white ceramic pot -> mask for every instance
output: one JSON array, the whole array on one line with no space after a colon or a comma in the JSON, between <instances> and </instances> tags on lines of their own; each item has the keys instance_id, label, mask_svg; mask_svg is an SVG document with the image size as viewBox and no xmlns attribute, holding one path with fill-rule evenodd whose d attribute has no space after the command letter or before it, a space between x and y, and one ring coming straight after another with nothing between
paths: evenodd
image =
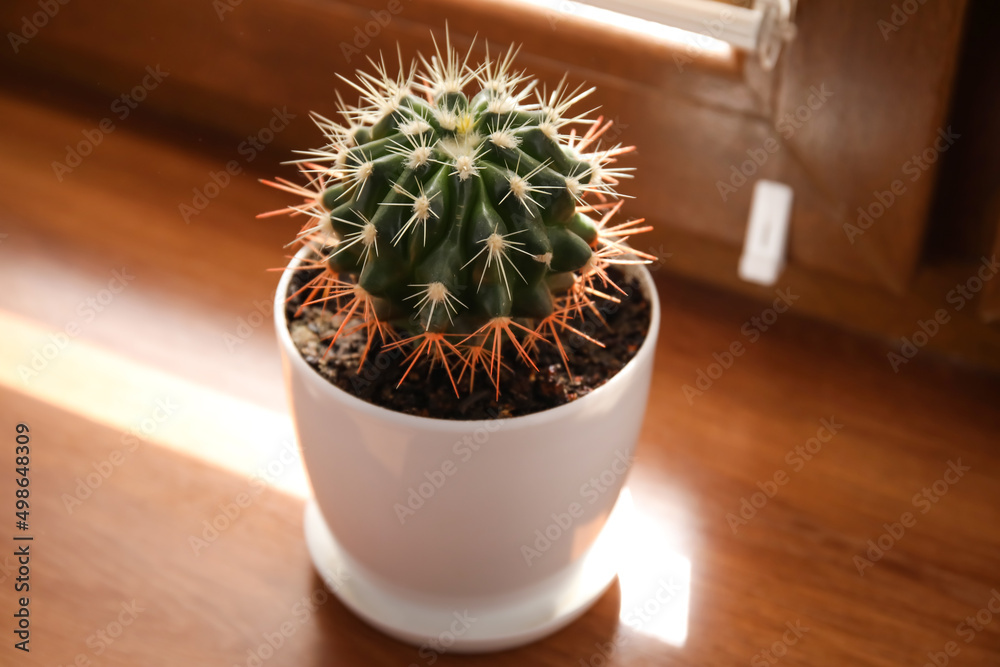
<instances>
[{"instance_id":1,"label":"white ceramic pot","mask_svg":"<svg viewBox=\"0 0 1000 667\"><path fill-rule=\"evenodd\" d=\"M364 619L389 634L422 647L420 652L493 650L519 645L553 632L583 613L608 588L616 573L613 546L605 529L620 493L634 450L646 408L660 314L655 286L647 269L631 267L651 305L651 328L635 357L609 382L580 399L540 413L502 420L454 421L406 415L367 403L332 385L305 362L291 341L283 305L292 272L286 269L278 286L274 312L286 384L301 451L315 495L306 510L305 533L314 565L343 603ZM301 251L288 268L300 262Z\"/></svg>"}]
</instances>

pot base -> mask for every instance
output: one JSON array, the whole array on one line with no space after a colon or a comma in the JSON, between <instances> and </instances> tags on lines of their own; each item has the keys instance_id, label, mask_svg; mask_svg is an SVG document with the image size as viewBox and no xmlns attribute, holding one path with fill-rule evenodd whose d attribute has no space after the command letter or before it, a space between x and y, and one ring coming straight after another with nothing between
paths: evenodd
<instances>
[{"instance_id":1,"label":"pot base","mask_svg":"<svg viewBox=\"0 0 1000 667\"><path fill-rule=\"evenodd\" d=\"M433 600L388 584L369 574L341 548L329 530L314 499L310 499L305 509L304 528L307 545L316 570L341 602L368 623L395 638L433 652L483 652L507 649L526 644L555 632L582 615L610 586L616 575L617 566L616 549L623 512L620 500L600 536L588 552L563 572L525 590L499 598L439 599Z\"/></svg>"}]
</instances>

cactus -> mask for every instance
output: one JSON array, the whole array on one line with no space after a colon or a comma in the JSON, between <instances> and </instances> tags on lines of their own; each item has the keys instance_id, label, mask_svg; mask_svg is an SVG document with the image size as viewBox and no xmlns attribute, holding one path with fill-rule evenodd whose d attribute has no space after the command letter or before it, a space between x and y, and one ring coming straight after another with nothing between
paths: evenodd
<instances>
[{"instance_id":1,"label":"cactus","mask_svg":"<svg viewBox=\"0 0 1000 667\"><path fill-rule=\"evenodd\" d=\"M262 215L285 213L309 216L296 240L310 244L316 253L302 268L319 270L304 288L307 304L332 302L344 318L329 347L354 323L367 330L369 346L378 337L387 345L406 348L407 373L424 354L445 365L455 391L467 372L471 388L477 369L484 370L498 391L503 356L513 354L533 367L532 352L543 342L557 345L565 363L567 354L559 335L572 330L574 318L595 307L593 299L617 299L606 271L611 264L644 263L654 258L627 247L628 236L648 230L640 220L611 224L622 202L614 187L632 171L614 164L630 147L597 148L612 123L571 114L570 109L593 91L568 87L565 78L550 92L513 67L517 50L512 47L498 58L472 67L446 40L443 54L435 39L435 57L405 67L400 55L398 76L390 76L384 61L370 61L375 74L359 71L357 81L341 78L361 95L358 106L338 105L343 124L312 114L329 143L295 161L308 182L304 187L282 179L267 184L303 197L304 203Z\"/></svg>"}]
</instances>

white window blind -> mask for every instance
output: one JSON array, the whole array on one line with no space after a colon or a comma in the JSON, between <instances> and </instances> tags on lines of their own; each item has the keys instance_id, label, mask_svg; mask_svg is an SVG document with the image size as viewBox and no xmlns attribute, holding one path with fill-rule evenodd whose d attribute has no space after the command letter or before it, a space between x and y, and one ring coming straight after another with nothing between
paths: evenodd
<instances>
[{"instance_id":1,"label":"white window blind","mask_svg":"<svg viewBox=\"0 0 1000 667\"><path fill-rule=\"evenodd\" d=\"M720 52L729 49L739 49L756 54L766 69L772 68L776 62L784 43L794 37L794 0L756 0L751 8L710 0L537 0L535 3L556 11L653 34L660 28L687 33L687 42L695 44L702 50Z\"/></svg>"}]
</instances>

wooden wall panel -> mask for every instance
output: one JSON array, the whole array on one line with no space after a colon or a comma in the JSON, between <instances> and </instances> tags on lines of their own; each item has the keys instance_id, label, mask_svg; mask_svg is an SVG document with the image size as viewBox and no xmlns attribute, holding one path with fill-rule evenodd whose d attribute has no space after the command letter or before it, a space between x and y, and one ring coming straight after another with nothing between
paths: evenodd
<instances>
[{"instance_id":1,"label":"wooden wall panel","mask_svg":"<svg viewBox=\"0 0 1000 667\"><path fill-rule=\"evenodd\" d=\"M1000 68L1000 28L996 3L989 0L974 0L970 5L950 123L969 140L960 142L946 154L932 212L925 250L927 263L939 263L957 255L977 263L981 257L1000 253L1000 159L1000 88L996 75ZM994 280L984 288L981 312L986 321L1000 320L1000 289Z\"/></svg>"},{"instance_id":2,"label":"wooden wall panel","mask_svg":"<svg viewBox=\"0 0 1000 667\"><path fill-rule=\"evenodd\" d=\"M1000 285L1000 281L990 280L984 284L982 299L980 306L980 314L984 322L997 322L1000 318ZM995 230L995 238L991 254L989 256L992 258L1000 257L1000 221L998 221Z\"/></svg>"},{"instance_id":3,"label":"wooden wall panel","mask_svg":"<svg viewBox=\"0 0 1000 667\"><path fill-rule=\"evenodd\" d=\"M789 148L821 191L828 193L831 215L806 221L795 220L793 254L802 264L824 268L840 275L862 275L897 292L903 290L918 260L940 159L923 172L911 158L934 145L939 129L946 129L951 89L954 81L966 1L911 3L864 0L800 2L798 14L799 37L787 52L777 117L793 111L807 99L807 91L816 86L827 86L834 96L789 140ZM896 179L906 190L851 244L843 225L858 225L858 207L878 209L875 192L888 192ZM894 14L894 6L918 7L914 14ZM805 226L809 233L795 234Z\"/></svg>"}]
</instances>

